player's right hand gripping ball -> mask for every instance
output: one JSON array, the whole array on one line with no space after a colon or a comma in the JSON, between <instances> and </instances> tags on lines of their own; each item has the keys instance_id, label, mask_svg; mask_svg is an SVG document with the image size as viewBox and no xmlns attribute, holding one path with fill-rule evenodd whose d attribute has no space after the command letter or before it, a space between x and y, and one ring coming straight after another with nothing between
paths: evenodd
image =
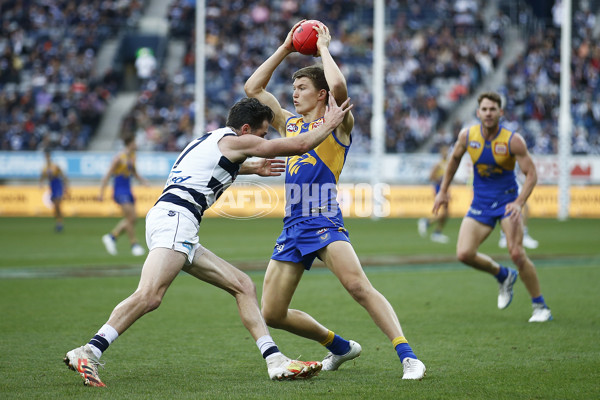
<instances>
[{"instance_id":1,"label":"player's right hand gripping ball","mask_svg":"<svg viewBox=\"0 0 600 400\"><path fill-rule=\"evenodd\" d=\"M305 21L297 27L293 34L293 45L296 50L300 53L306 55L316 55L317 51L317 31L312 28L318 24L324 25L320 21L316 20L308 20Z\"/></svg>"}]
</instances>

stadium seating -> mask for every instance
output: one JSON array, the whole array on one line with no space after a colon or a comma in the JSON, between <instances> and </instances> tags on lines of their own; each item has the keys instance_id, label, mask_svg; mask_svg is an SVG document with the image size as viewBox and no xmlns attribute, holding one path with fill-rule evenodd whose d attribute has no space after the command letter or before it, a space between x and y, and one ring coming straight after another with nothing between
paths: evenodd
<instances>
[{"instance_id":1,"label":"stadium seating","mask_svg":"<svg viewBox=\"0 0 600 400\"><path fill-rule=\"evenodd\" d=\"M501 90L508 100L506 107L507 119L513 128L523 133L534 154L553 154L557 152L559 126L558 122L560 99L560 12L555 8L554 20L540 21L542 25L529 29L527 48L522 57L509 67L505 86ZM574 11L573 16L571 64L572 65L571 104L573 126L572 153L577 154L600 154L600 41L594 35L596 18L589 9L582 7Z\"/></svg>"},{"instance_id":2,"label":"stadium seating","mask_svg":"<svg viewBox=\"0 0 600 400\"><path fill-rule=\"evenodd\" d=\"M386 3L386 129L385 146L387 152L415 152L440 133L452 137L460 125L460 121L448 133L439 130L463 99L474 94L482 80L496 68L502 59L507 27L527 18L527 50L508 70L505 82L498 90L507 98L505 123L523 133L534 153L556 153L559 75L557 70L560 30L536 19L527 2L519 2L519 12L489 6L508 3L477 0L422 0L418 2L395 0ZM105 40L135 26L149 0L103 1L100 9L95 9L96 1L15 1L2 1L0 26L0 150L32 150L47 145L66 150L86 149L109 101L119 89L119 78L113 75L96 76L92 73L99 48ZM330 48L346 77L355 108L354 152L368 152L370 143L372 40L372 1L331 0L326 2L281 0L277 1L252 0L231 2L206 0L206 131L223 125L230 106L244 95L243 84L257 66L271 54L285 36L292 22L309 15L316 15L331 28L333 38ZM162 69L140 84L137 102L123 123L123 129L143 137L141 150L179 151L191 138L194 121L195 0L172 0L167 11L170 38L184 41L186 49L181 70L171 75ZM600 47L594 33L595 19L593 11L581 6L574 11L573 49L573 82L574 154L596 154L600 152L600 109L598 75L600 67ZM290 79L295 69L316 62L312 57L296 56L276 71L269 86L285 108L292 110ZM496 14L483 13L493 8Z\"/></svg>"},{"instance_id":3,"label":"stadium seating","mask_svg":"<svg viewBox=\"0 0 600 400\"><path fill-rule=\"evenodd\" d=\"M66 150L77 150L86 149L110 98L117 89L111 76L93 78L93 72L98 51L105 39L115 36L120 30L135 26L144 5L144 0L108 0L100 2L92 0L69 1L9 0L0 3L0 150L34 150L44 146Z\"/></svg>"}]
</instances>

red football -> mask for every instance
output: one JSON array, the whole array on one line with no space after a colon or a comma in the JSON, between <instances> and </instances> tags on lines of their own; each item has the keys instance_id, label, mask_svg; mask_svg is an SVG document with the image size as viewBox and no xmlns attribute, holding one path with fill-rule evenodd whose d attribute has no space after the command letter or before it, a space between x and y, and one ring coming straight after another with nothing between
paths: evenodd
<instances>
[{"instance_id":1,"label":"red football","mask_svg":"<svg viewBox=\"0 0 600 400\"><path fill-rule=\"evenodd\" d=\"M306 55L315 55L317 52L317 46L316 46L318 38L317 35L317 31L312 28L318 24L324 25L320 21L316 20L307 20L300 25L296 29L293 34L293 44L295 49L300 53Z\"/></svg>"}]
</instances>

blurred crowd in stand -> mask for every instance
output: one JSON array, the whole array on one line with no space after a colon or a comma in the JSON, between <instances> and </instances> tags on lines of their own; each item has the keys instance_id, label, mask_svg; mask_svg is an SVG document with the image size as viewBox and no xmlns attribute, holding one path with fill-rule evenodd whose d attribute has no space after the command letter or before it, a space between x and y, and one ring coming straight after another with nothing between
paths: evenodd
<instances>
[{"instance_id":1,"label":"blurred crowd in stand","mask_svg":"<svg viewBox=\"0 0 600 400\"><path fill-rule=\"evenodd\" d=\"M485 24L481 14L482 0L425 0L418 2L396 0L386 2L386 99L386 150L392 152L413 152L430 138L461 99L470 94L483 77L492 71L502 54L504 26L496 23ZM206 131L224 124L228 109L235 101L244 96L243 84L253 72L282 42L293 23L307 16L318 18L330 28L332 39L330 50L346 77L357 117L353 135L353 151L368 152L370 144L371 94L372 78L373 8L372 1L355 1L339 0L298 2L291 0L272 1L254 0L228 2L208 0L206 4ZM168 16L171 36L185 41L187 50L180 71L171 78L160 72L143 86L138 102L126 122L126 129L136 130L147 138L146 147L159 150L179 150L191 137L190 128L194 119L193 105L195 56L195 1L175 0L170 5ZM291 95L291 76L296 69L320 61L309 56L293 55L275 72L269 88L288 110L294 110Z\"/></svg>"},{"instance_id":2,"label":"blurred crowd in stand","mask_svg":"<svg viewBox=\"0 0 600 400\"><path fill-rule=\"evenodd\" d=\"M524 52L512 63L507 67L506 78L503 85L497 89L505 99L505 115L502 122L507 128L520 132L525 138L532 153L541 155L556 154L558 149L560 103L561 55L561 28L563 13L561 0L550 2L528 0L517 3L521 7L517 10L504 9L506 15L513 15L513 23L518 22L526 39ZM586 0L573 0L571 56L571 99L570 108L572 120L572 154L583 155L589 154L596 155L600 154L600 27L597 22L600 4ZM473 121L458 122L453 130L455 135L463 125L471 124Z\"/></svg>"},{"instance_id":3,"label":"blurred crowd in stand","mask_svg":"<svg viewBox=\"0 0 600 400\"><path fill-rule=\"evenodd\" d=\"M0 150L33 150L47 145L66 150L85 150L109 102L119 89L119 78L112 73L99 77L95 70L99 50L105 40L116 36L120 30L135 28L148 0L11 0L0 2ZM510 10L482 0L390 0L386 2L385 79L386 152L415 152L439 136L446 142L459 132L460 120L447 132L441 132L442 126L463 99L476 93L481 82L496 70L503 56L509 26L522 25L526 10L520 10L515 19ZM330 50L346 77L356 116L352 152L369 152L372 97L373 2L369 0L272 0L206 0L205 90L206 100L204 132L224 125L229 107L244 95L244 81L280 45L294 22L304 18L318 18L331 29ZM149 78L141 80L137 101L123 122L123 131L137 134L141 150L179 151L194 137L195 45L195 0L171 0L167 12L170 39L186 44L180 70L167 72L161 64ZM509 67L502 87L496 89L507 98L505 125L524 134L534 153L549 154L557 151L560 62L560 28L561 0L556 0L552 19L528 27L526 51ZM598 81L600 50L595 11L586 6L586 0L576 0L573 29L572 75L572 107L574 127L573 152L577 154L600 153L600 85ZM288 110L294 111L291 95L291 76L296 69L320 61L311 57L294 54L275 72L269 88ZM517 3L527 6L532 0Z\"/></svg>"},{"instance_id":4,"label":"blurred crowd in stand","mask_svg":"<svg viewBox=\"0 0 600 400\"><path fill-rule=\"evenodd\" d=\"M86 149L111 97L118 89L113 76L95 76L94 71L97 61L98 52L103 42L128 26L134 26L141 12L144 0L5 0L0 3L0 150L33 150L45 147L66 150L82 150Z\"/></svg>"},{"instance_id":5,"label":"blurred crowd in stand","mask_svg":"<svg viewBox=\"0 0 600 400\"><path fill-rule=\"evenodd\" d=\"M526 50L522 56L508 68L505 86L500 90L507 100L505 111L507 124L524 134L533 153L538 154L557 154L559 124L560 88L560 48L562 9L562 4L559 0L553 7L552 20L544 21L543 29L534 29L528 38ZM597 19L586 2L581 2L581 7L574 9L572 31L571 71L571 108L573 128L572 154L600 154L600 32L596 31Z\"/></svg>"}]
</instances>

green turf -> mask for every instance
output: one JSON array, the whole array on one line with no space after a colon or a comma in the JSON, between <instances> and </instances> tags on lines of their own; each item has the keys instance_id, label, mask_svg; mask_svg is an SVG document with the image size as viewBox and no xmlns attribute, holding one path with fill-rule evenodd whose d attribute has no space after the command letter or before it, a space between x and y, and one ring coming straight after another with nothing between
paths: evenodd
<instances>
[{"instance_id":1,"label":"green turf","mask_svg":"<svg viewBox=\"0 0 600 400\"><path fill-rule=\"evenodd\" d=\"M40 268L53 267L134 265L139 264L139 258L131 256L128 241L122 236L118 242L119 255L114 257L107 254L99 238L114 226L117 220L110 218L67 218L65 225L65 232L58 234L53 233L53 221L49 218L0 218L0 236L3 246L0 268L21 268L25 267ZM451 219L445 231L451 240L450 244L444 245L433 243L418 236L415 219L384 219L377 221L366 219L350 219L346 221L354 248L360 257L378 257L387 255L416 256L453 257L460 219ZM200 229L200 242L218 255L231 261L264 261L265 265L271 254L275 241L281 230L282 223L279 219L233 220L222 218L205 218ZM535 219L530 222L530 229L533 236L540 241L540 248L527 251L532 258L552 256L587 256L600 254L600 242L598 235L600 228L600 220L584 219L572 219L563 223L553 219ZM482 251L505 258L508 253L497 247L499 234L497 229L482 246ZM144 244L144 220L139 218L137 226L138 238Z\"/></svg>"},{"instance_id":2,"label":"green turf","mask_svg":"<svg viewBox=\"0 0 600 400\"><path fill-rule=\"evenodd\" d=\"M388 341L327 270L317 268L304 276L291 306L305 310L328 327L362 344L364 355L335 372L323 372L311 381L271 382L255 344L239 320L233 299L228 294L183 274L176 279L158 310L144 317L114 343L102 359L107 365L100 373L108 388L84 388L79 377L60 362L65 352L86 342L106 320L113 307L135 289L138 277L68 277L16 279L0 274L0 397L30 399L86 398L137 399L310 399L318 396L337 399L600 399L600 268L597 220L578 220L561 223L554 220L535 220L530 223L532 234L542 242L539 249L529 252L536 261L543 290L556 320L546 324L529 324L530 306L523 284L517 284L513 304L505 311L496 310L497 285L491 278L454 262L366 267L369 278L397 310L406 335L418 356L428 365L428 376L421 382L401 381L401 366ZM19 270L55 271L64 266L74 272L92 266L101 270L125 264L140 269L141 259L125 254L113 258L105 254L99 239L116 221L108 219L67 219L65 233L53 234L51 219L2 218L0 223L3 247L0 273ZM454 245L437 245L415 235L416 220L348 220L347 224L359 255L452 256ZM217 219L205 221L201 241L218 254L230 260L267 259L281 222L274 220L240 222ZM327 353L321 346L282 331L272 331L273 337L287 356L319 360ZM455 240L459 221L452 220L446 232ZM498 255L496 232L485 248ZM249 273L261 291L262 270ZM119 243L120 254L128 251L126 243Z\"/></svg>"}]
</instances>

